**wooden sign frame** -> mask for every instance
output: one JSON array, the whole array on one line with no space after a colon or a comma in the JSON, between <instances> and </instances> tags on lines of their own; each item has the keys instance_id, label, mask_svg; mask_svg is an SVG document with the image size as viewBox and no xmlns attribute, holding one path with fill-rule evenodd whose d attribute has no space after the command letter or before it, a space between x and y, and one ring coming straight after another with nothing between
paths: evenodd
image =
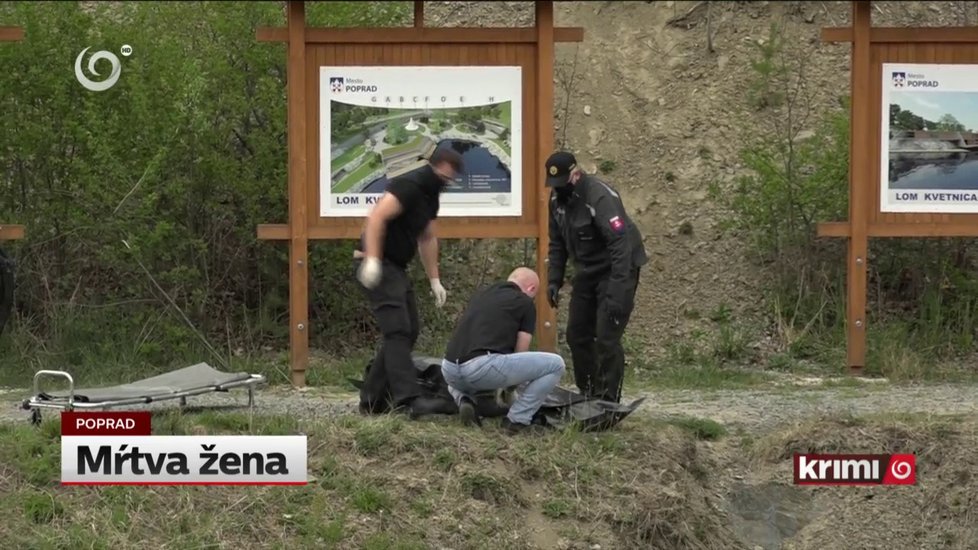
<instances>
[{"instance_id":1,"label":"wooden sign frame","mask_svg":"<svg viewBox=\"0 0 978 550\"><path fill-rule=\"evenodd\" d=\"M25 227L21 225L5 224L0 224L0 241L6 241L19 240L25 238ZM24 36L24 31L21 27L0 26L0 42L15 42L23 40Z\"/></svg>"},{"instance_id":2,"label":"wooden sign frame","mask_svg":"<svg viewBox=\"0 0 978 550\"><path fill-rule=\"evenodd\" d=\"M525 28L427 28L423 26L424 2L414 1L414 27L394 28L310 28L306 26L304 1L287 1L287 28L258 28L258 41L288 43L288 224L264 224L257 227L257 237L262 240L290 241L289 280L290 366L293 386L304 387L309 348L308 327L308 243L310 239L357 239L361 233L363 218L325 218L319 216L319 67L353 65L393 66L414 65L522 66L523 141L523 213L520 217L442 218L438 222L440 239L481 238L534 238L537 243L536 271L546 281L548 237L548 192L543 183L543 163L554 147L553 115L554 103L553 72L555 42L581 42L584 34L581 28L554 28L553 1L535 1L536 26ZM556 318L542 291L537 297L537 339L540 350L556 350Z\"/></svg>"},{"instance_id":3,"label":"wooden sign frame","mask_svg":"<svg viewBox=\"0 0 978 550\"><path fill-rule=\"evenodd\" d=\"M868 241L870 237L978 237L978 214L938 214L881 212L879 187L881 175L882 63L924 63L967 64L978 63L978 27L928 28L873 28L871 18L871 0L852 1L851 28L822 28L822 40L826 42L851 42L851 131L849 189L849 221L820 223L817 229L818 237L848 238L847 277L847 361L850 372L857 373L865 366L866 350L867 274Z\"/></svg>"}]
</instances>

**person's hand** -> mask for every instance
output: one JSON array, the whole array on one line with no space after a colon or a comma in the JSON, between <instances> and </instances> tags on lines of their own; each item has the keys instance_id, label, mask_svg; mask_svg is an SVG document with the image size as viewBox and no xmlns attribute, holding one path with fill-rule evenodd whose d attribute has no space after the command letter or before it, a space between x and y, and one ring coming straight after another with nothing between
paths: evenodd
<instances>
[{"instance_id":1,"label":"person's hand","mask_svg":"<svg viewBox=\"0 0 978 550\"><path fill-rule=\"evenodd\" d=\"M445 304L447 297L447 292L440 282L439 278L434 278L429 280L434 295L436 307L441 308Z\"/></svg>"},{"instance_id":2,"label":"person's hand","mask_svg":"<svg viewBox=\"0 0 978 550\"><path fill-rule=\"evenodd\" d=\"M624 317L624 310L615 300L608 300L606 304L606 310L610 321L614 326L619 326Z\"/></svg>"},{"instance_id":3,"label":"person's hand","mask_svg":"<svg viewBox=\"0 0 978 550\"><path fill-rule=\"evenodd\" d=\"M381 277L381 263L379 259L372 257L366 257L362 263L357 273L357 277L361 284L368 289L374 289L380 281Z\"/></svg>"},{"instance_id":4,"label":"person's hand","mask_svg":"<svg viewBox=\"0 0 978 550\"><path fill-rule=\"evenodd\" d=\"M552 282L548 287L548 301L551 307L555 309L558 307L559 298L559 294L560 286Z\"/></svg>"}]
</instances>

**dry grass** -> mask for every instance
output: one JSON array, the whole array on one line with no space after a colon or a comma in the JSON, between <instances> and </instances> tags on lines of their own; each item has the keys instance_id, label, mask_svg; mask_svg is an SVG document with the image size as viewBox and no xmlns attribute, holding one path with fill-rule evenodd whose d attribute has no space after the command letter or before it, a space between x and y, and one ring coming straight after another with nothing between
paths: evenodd
<instances>
[{"instance_id":1,"label":"dry grass","mask_svg":"<svg viewBox=\"0 0 978 550\"><path fill-rule=\"evenodd\" d=\"M509 437L495 427L467 430L450 420L414 422L398 417L361 418L352 415L303 424L293 419L210 412L190 414L173 412L154 416L154 434L211 433L308 434L310 485L300 488L64 488L59 485L59 425L55 419L38 428L0 425L0 535L11 547L46 548L286 548L299 547L359 549L488 548L627 548L686 549L741 548L730 502L723 496L737 473L746 475L753 490L790 485L792 452L915 453L918 458L918 484L912 487L820 488L789 487L780 492L809 500L814 519L790 537L794 548L867 548L886 543L911 547L973 548L978 534L975 443L978 439L978 422L971 419L915 415L815 419L759 438L730 437L726 428L706 419L684 418L655 421L644 416L628 418L614 433L590 434L568 431L541 436Z\"/></svg>"},{"instance_id":2,"label":"dry grass","mask_svg":"<svg viewBox=\"0 0 978 550\"><path fill-rule=\"evenodd\" d=\"M54 420L37 429L26 426L0 427L0 510L5 518L0 534L9 544L35 548L230 548L243 547L430 548L590 548L594 543L605 547L686 548L730 548L725 518L714 509L707 487L709 462L700 452L696 438L700 425L679 426L628 420L614 433L586 434L570 431L538 437L507 437L499 429L466 430L449 421L412 422L396 417L367 418L344 417L306 425L285 418L206 413L186 415L175 413L154 416L154 433L307 433L311 484L302 488L64 488L59 485L59 424Z\"/></svg>"},{"instance_id":3,"label":"dry grass","mask_svg":"<svg viewBox=\"0 0 978 550\"><path fill-rule=\"evenodd\" d=\"M858 417L825 417L796 424L786 429L762 438L753 448L753 457L770 462L780 462L791 459L794 453L915 453L918 459L940 461L960 435L959 431L964 426L958 416L909 414L901 415L886 414Z\"/></svg>"},{"instance_id":4,"label":"dry grass","mask_svg":"<svg viewBox=\"0 0 978 550\"><path fill-rule=\"evenodd\" d=\"M801 548L848 547L852 548L883 547L970 549L978 547L978 474L978 460L973 450L978 437L978 422L974 418L955 416L886 414L855 418L823 418L800 424L784 431L761 438L752 447L753 469L790 481L792 453L912 453L916 455L917 485L905 487L822 487L805 492L814 498L821 516L794 541Z\"/></svg>"}]
</instances>

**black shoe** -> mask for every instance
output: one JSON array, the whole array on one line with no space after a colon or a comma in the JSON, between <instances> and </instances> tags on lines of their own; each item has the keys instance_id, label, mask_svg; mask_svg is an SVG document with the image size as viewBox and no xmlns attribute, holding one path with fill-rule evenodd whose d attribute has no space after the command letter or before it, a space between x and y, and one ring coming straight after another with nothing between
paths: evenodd
<instances>
[{"instance_id":1,"label":"black shoe","mask_svg":"<svg viewBox=\"0 0 978 550\"><path fill-rule=\"evenodd\" d=\"M461 421L464 426L470 426L475 425L481 427L482 423L473 401L467 397L462 397L458 409L458 413Z\"/></svg>"},{"instance_id":2,"label":"black shoe","mask_svg":"<svg viewBox=\"0 0 978 550\"><path fill-rule=\"evenodd\" d=\"M552 427L550 423L547 419L545 415L539 412L537 412L533 417L531 421L531 425L539 426L548 428Z\"/></svg>"},{"instance_id":3,"label":"black shoe","mask_svg":"<svg viewBox=\"0 0 978 550\"><path fill-rule=\"evenodd\" d=\"M472 401L479 417L484 418L501 418L507 415L509 408L508 406L502 406L497 402L494 392L487 394L479 394L475 395Z\"/></svg>"},{"instance_id":4,"label":"black shoe","mask_svg":"<svg viewBox=\"0 0 978 550\"><path fill-rule=\"evenodd\" d=\"M387 407L379 403L371 403L360 401L358 407L358 413L365 416L376 415L380 415L386 413L388 409Z\"/></svg>"},{"instance_id":5,"label":"black shoe","mask_svg":"<svg viewBox=\"0 0 978 550\"><path fill-rule=\"evenodd\" d=\"M515 423L510 421L508 417L504 417L501 422L501 426L508 434L513 435L523 433L538 433L546 430L546 426L534 423L528 424Z\"/></svg>"},{"instance_id":6,"label":"black shoe","mask_svg":"<svg viewBox=\"0 0 978 550\"><path fill-rule=\"evenodd\" d=\"M427 397L419 397L412 400L410 404L410 414L412 418L433 414L451 414L455 412L455 407L454 403L447 400Z\"/></svg>"}]
</instances>

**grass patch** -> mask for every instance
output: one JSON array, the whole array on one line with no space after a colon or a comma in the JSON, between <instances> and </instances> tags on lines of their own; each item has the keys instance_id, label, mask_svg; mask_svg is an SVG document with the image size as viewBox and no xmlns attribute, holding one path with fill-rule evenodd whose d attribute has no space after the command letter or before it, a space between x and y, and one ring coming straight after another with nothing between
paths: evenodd
<instances>
[{"instance_id":1,"label":"grass patch","mask_svg":"<svg viewBox=\"0 0 978 550\"><path fill-rule=\"evenodd\" d=\"M758 438L752 449L753 457L764 461L773 462L791 459L794 453L849 453L853 454L912 453L925 460L942 460L944 454L963 433L963 424L970 420L964 415L937 415L925 413L877 413L858 416L837 416L816 418L798 423L786 430Z\"/></svg>"},{"instance_id":2,"label":"grass patch","mask_svg":"<svg viewBox=\"0 0 978 550\"><path fill-rule=\"evenodd\" d=\"M570 501L563 499L551 499L543 503L542 511L545 516L556 519L564 518L570 515L573 509L573 505Z\"/></svg>"},{"instance_id":3,"label":"grass patch","mask_svg":"<svg viewBox=\"0 0 978 550\"><path fill-rule=\"evenodd\" d=\"M331 169L334 170L344 166L361 155L366 149L364 145L360 144L349 149L331 162Z\"/></svg>"},{"instance_id":4,"label":"grass patch","mask_svg":"<svg viewBox=\"0 0 978 550\"><path fill-rule=\"evenodd\" d=\"M678 427L688 432L695 438L699 440L716 440L724 436L727 432L725 427L719 423L709 419L693 417L679 417L667 420L668 423Z\"/></svg>"},{"instance_id":5,"label":"grass patch","mask_svg":"<svg viewBox=\"0 0 978 550\"><path fill-rule=\"evenodd\" d=\"M508 155L512 156L510 145L506 143L506 141L502 139L497 138L493 138L490 140L497 145Z\"/></svg>"},{"instance_id":6,"label":"grass patch","mask_svg":"<svg viewBox=\"0 0 978 550\"><path fill-rule=\"evenodd\" d=\"M353 508L362 513L372 514L391 507L391 497L382 489L363 484L356 489L351 498L351 503Z\"/></svg>"},{"instance_id":7,"label":"grass patch","mask_svg":"<svg viewBox=\"0 0 978 550\"><path fill-rule=\"evenodd\" d=\"M731 366L721 366L714 362L709 361L701 364L681 365L655 364L648 366L639 366L626 382L629 386L650 389L660 388L665 389L691 389L710 390L755 388L770 384L774 379L772 375L761 371Z\"/></svg>"},{"instance_id":8,"label":"grass patch","mask_svg":"<svg viewBox=\"0 0 978 550\"><path fill-rule=\"evenodd\" d=\"M512 101L507 101L498 105L500 110L498 122L502 124L507 128L512 129Z\"/></svg>"},{"instance_id":9,"label":"grass patch","mask_svg":"<svg viewBox=\"0 0 978 550\"><path fill-rule=\"evenodd\" d=\"M59 423L55 417L38 427L0 426L0 508L5 518L0 534L9 544L27 547L127 547L132 540L148 546L340 547L344 548L523 547L532 535L525 515L532 509L552 533L582 528L605 547L646 547L662 521L671 524L671 535L679 546L715 546L729 535L707 501L714 497L693 473L704 468L693 444L695 429L628 419L614 433L592 434L566 430L540 436L512 437L492 425L478 431L439 420L412 422L392 417L345 416L301 425L309 440L310 485L303 487L169 487L161 489L138 487L71 488L59 486ZM294 418L175 412L154 415L154 433L295 433L299 428Z\"/></svg>"},{"instance_id":10,"label":"grass patch","mask_svg":"<svg viewBox=\"0 0 978 550\"><path fill-rule=\"evenodd\" d=\"M739 389L763 386L775 380L773 375L755 367L756 359L750 345L750 331L729 321L729 311L723 306L709 314L710 320L715 323L712 331L696 330L688 337L675 340L668 345L664 358L648 361L643 359L643 349L630 341L624 342L627 357L634 361L634 368L626 369L626 383L648 388L685 389Z\"/></svg>"},{"instance_id":11,"label":"grass patch","mask_svg":"<svg viewBox=\"0 0 978 550\"><path fill-rule=\"evenodd\" d=\"M422 140L425 137L417 132L406 132L410 135L414 135L414 138L405 143L387 148L383 150L383 153L387 158L416 147Z\"/></svg>"},{"instance_id":12,"label":"grass patch","mask_svg":"<svg viewBox=\"0 0 978 550\"><path fill-rule=\"evenodd\" d=\"M382 170L383 166L373 166L369 161L364 163L355 170L349 173L333 186L332 193L345 193L356 184L373 172L378 170Z\"/></svg>"}]
</instances>

